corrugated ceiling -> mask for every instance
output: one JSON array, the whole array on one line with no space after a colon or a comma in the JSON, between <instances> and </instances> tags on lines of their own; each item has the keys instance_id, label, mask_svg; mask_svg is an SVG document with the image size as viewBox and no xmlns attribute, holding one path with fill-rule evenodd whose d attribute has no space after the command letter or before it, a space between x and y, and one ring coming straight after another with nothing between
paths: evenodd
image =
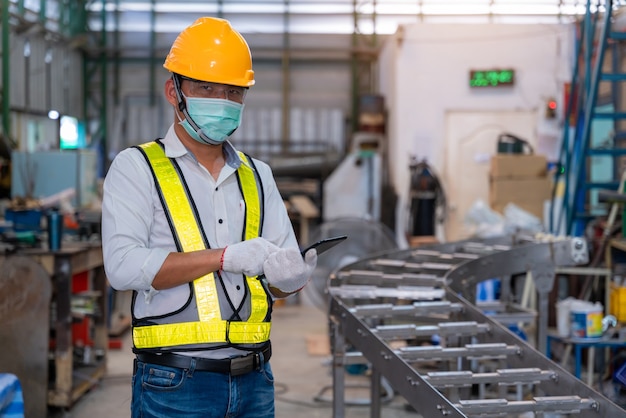
<instances>
[{"instance_id":1,"label":"corrugated ceiling","mask_svg":"<svg viewBox=\"0 0 626 418\"><path fill-rule=\"evenodd\" d=\"M355 31L355 11L358 16L356 29L360 33L392 34L399 24L419 21L434 22L554 23L567 21L585 13L587 4L604 6L605 1L591 0L216 0L212 1L200 0L175 1L171 0L89 0L88 9L96 15L104 8L112 16L106 20L107 30L126 32L144 32L177 33L196 17L203 15L221 16L230 20L243 33L304 33L349 34ZM64 0L47 0L45 13L53 22L60 14L59 9ZM41 0L23 0L24 6L36 16L40 13ZM101 30L102 20L94 17L90 22L91 30ZM613 4L624 4L626 0L616 0ZM9 0L15 7L19 0Z\"/></svg>"},{"instance_id":2,"label":"corrugated ceiling","mask_svg":"<svg viewBox=\"0 0 626 418\"><path fill-rule=\"evenodd\" d=\"M151 21L140 16L156 12L156 32L178 32L184 25L179 16L184 15L218 15L230 19L240 31L247 33L278 33L287 31L293 33L306 33L349 34L355 31L355 12L358 17L357 30L361 33L391 34L395 32L399 24L419 21L434 22L472 22L525 23L538 22L552 23L566 21L585 13L588 0L355 0L229 0L213 1L120 0L116 6L113 2L106 2L106 10L134 14L138 19L131 24L122 23L121 31L144 31L150 29ZM102 2L94 1L90 9L95 12L102 10ZM599 4L595 0L590 4Z\"/></svg>"}]
</instances>

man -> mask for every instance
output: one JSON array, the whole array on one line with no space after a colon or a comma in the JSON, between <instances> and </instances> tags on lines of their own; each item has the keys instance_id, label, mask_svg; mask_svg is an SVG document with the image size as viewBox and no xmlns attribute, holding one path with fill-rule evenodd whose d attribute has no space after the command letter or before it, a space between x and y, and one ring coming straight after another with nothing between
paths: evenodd
<instances>
[{"instance_id":1,"label":"man","mask_svg":"<svg viewBox=\"0 0 626 418\"><path fill-rule=\"evenodd\" d=\"M243 37L226 20L205 17L183 30L173 44L164 65L172 74L165 84L165 96L174 109L174 121L164 138L124 150L114 159L104 182L102 233L105 271L113 288L133 291L133 350L136 354L133 380L132 417L251 417L274 417L274 388L270 363L270 317L273 298L285 297L300 290L311 276L317 261L316 250L309 250L303 259L299 251L293 229L269 166L236 150L227 139L239 126L247 89L255 83L249 47Z\"/></svg>"}]
</instances>

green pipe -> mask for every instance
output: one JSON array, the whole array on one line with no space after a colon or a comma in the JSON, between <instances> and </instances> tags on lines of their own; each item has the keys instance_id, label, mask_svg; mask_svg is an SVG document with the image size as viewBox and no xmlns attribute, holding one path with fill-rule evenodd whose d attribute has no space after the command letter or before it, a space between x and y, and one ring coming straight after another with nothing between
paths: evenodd
<instances>
[{"instance_id":1,"label":"green pipe","mask_svg":"<svg viewBox=\"0 0 626 418\"><path fill-rule=\"evenodd\" d=\"M351 54L351 96L352 100L351 113L351 120L352 134L358 130L358 105L359 85L358 62L357 52L358 44L358 20L359 18L357 8L358 8L358 4L357 0L353 0L353 24L354 24L352 36L352 46L353 50Z\"/></svg>"},{"instance_id":2,"label":"green pipe","mask_svg":"<svg viewBox=\"0 0 626 418\"><path fill-rule=\"evenodd\" d=\"M377 32L376 27L377 15L376 11L377 1L373 0L372 24L372 33L371 46L376 48L377 44Z\"/></svg>"},{"instance_id":3,"label":"green pipe","mask_svg":"<svg viewBox=\"0 0 626 418\"><path fill-rule=\"evenodd\" d=\"M282 121L281 132L283 147L287 148L287 144L289 143L290 127L290 115L289 111L290 107L290 47L289 24L289 0L284 0L285 9L283 19L284 28L283 35L282 73Z\"/></svg>"},{"instance_id":4,"label":"green pipe","mask_svg":"<svg viewBox=\"0 0 626 418\"><path fill-rule=\"evenodd\" d=\"M47 19L47 4L46 0L40 0L40 4L39 17L40 22L45 26L45 23Z\"/></svg>"},{"instance_id":5,"label":"green pipe","mask_svg":"<svg viewBox=\"0 0 626 418\"><path fill-rule=\"evenodd\" d=\"M100 56L101 96L100 123L101 145L101 150L106 154L107 146L106 147L107 140L107 102L108 104L107 95L107 60L106 56L107 40L106 33L107 35L106 26L106 0L102 0L102 7L101 24L102 24L100 45L101 49Z\"/></svg>"},{"instance_id":6,"label":"green pipe","mask_svg":"<svg viewBox=\"0 0 626 418\"><path fill-rule=\"evenodd\" d=\"M151 0L151 12L150 31L151 29L150 38L150 55L149 78L150 102L150 106L154 106L156 102L156 55L156 12L155 8L156 0Z\"/></svg>"},{"instance_id":7,"label":"green pipe","mask_svg":"<svg viewBox=\"0 0 626 418\"><path fill-rule=\"evenodd\" d=\"M2 132L5 138L8 139L11 131L10 121L10 45L9 38L10 34L9 27L9 14L10 0L2 0L2 15L1 19L2 29Z\"/></svg>"},{"instance_id":8,"label":"green pipe","mask_svg":"<svg viewBox=\"0 0 626 418\"><path fill-rule=\"evenodd\" d=\"M115 28L114 33L114 44L113 48L114 52L114 59L113 63L114 67L113 74L113 99L116 106L120 103L120 52L119 19L120 15L119 6L119 0L115 0L114 24Z\"/></svg>"},{"instance_id":9,"label":"green pipe","mask_svg":"<svg viewBox=\"0 0 626 418\"><path fill-rule=\"evenodd\" d=\"M70 20L68 16L69 12L69 8L66 0L60 1L58 6L59 10L58 29L59 33L65 36L69 36L69 22Z\"/></svg>"},{"instance_id":10,"label":"green pipe","mask_svg":"<svg viewBox=\"0 0 626 418\"><path fill-rule=\"evenodd\" d=\"M72 0L66 0L65 2L67 11L65 14L64 24L65 32L70 38L86 32L87 30L86 17L87 13L85 9L86 7L85 0L76 1Z\"/></svg>"},{"instance_id":11,"label":"green pipe","mask_svg":"<svg viewBox=\"0 0 626 418\"><path fill-rule=\"evenodd\" d=\"M82 89L83 93L82 102L82 115L85 120L89 119L88 118L88 108L87 104L88 100L88 79L89 81L88 75L87 64L88 60L85 54L83 54L82 65Z\"/></svg>"}]
</instances>

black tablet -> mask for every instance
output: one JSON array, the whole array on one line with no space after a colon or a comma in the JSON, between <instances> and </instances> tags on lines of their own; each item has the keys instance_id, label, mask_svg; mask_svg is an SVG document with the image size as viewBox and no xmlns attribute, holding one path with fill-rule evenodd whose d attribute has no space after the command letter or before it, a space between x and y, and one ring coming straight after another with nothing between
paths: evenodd
<instances>
[{"instance_id":1,"label":"black tablet","mask_svg":"<svg viewBox=\"0 0 626 418\"><path fill-rule=\"evenodd\" d=\"M315 248L318 255L324 252L347 239L347 235L338 236L324 239L323 239L316 242L301 251L303 257L309 249Z\"/></svg>"}]
</instances>

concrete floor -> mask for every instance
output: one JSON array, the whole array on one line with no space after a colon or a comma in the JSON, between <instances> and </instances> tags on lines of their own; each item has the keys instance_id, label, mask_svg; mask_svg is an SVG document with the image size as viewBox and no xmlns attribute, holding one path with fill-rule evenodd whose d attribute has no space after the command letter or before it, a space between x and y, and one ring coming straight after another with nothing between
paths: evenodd
<instances>
[{"instance_id":1,"label":"concrete floor","mask_svg":"<svg viewBox=\"0 0 626 418\"><path fill-rule=\"evenodd\" d=\"M328 335L326 314L317 307L305 304L286 304L274 308L272 333L273 351L271 362L275 377L276 397L276 418L292 418L297 415L311 418L332 417L332 378L330 368L330 356L322 353L327 353ZM131 351L130 333L126 332L121 336L122 348L109 351L106 374L100 383L82 397L71 409L50 411L49 418L120 418L129 417L131 392L130 383L133 355ZM362 403L367 401L369 392L366 388L353 392L346 390L346 397L353 405L346 407L346 418L370 417L370 408ZM381 416L388 418L418 418L421 416L406 409L406 402L399 396L384 404ZM346 374L346 387L367 386L368 380L366 376Z\"/></svg>"}]
</instances>

